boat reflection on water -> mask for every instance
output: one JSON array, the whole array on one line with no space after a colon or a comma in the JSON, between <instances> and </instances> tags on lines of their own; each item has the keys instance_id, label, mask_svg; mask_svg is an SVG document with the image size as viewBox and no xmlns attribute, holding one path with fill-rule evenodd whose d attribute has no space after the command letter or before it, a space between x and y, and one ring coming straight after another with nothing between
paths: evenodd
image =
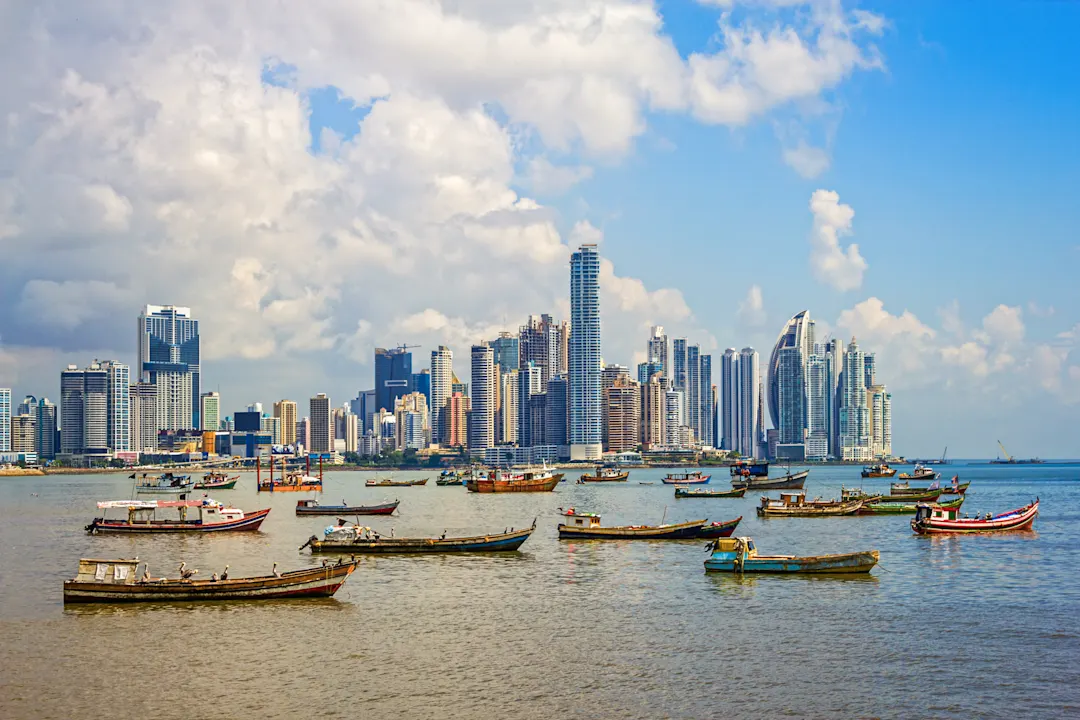
<instances>
[{"instance_id":1,"label":"boat reflection on water","mask_svg":"<svg viewBox=\"0 0 1080 720\"><path fill-rule=\"evenodd\" d=\"M876 586L880 579L872 573L843 573L835 574L789 573L766 574L756 573L741 574L737 573L704 573L703 577L709 582L713 591L721 594L746 596L746 589L755 589L758 584L767 585L773 583L813 583L817 582L832 583L868 583Z\"/></svg>"}]
</instances>

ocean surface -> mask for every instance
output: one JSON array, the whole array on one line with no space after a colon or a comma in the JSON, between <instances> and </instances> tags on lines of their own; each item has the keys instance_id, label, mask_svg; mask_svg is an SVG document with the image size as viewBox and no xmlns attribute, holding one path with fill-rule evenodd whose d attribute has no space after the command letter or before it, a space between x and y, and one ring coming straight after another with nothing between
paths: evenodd
<instances>
[{"instance_id":1,"label":"ocean surface","mask_svg":"<svg viewBox=\"0 0 1080 720\"><path fill-rule=\"evenodd\" d=\"M365 524L401 536L477 534L537 523L537 530L519 552L495 555L367 558L333 600L118 606L63 606L62 582L75 574L79 557L134 557L148 561L153 574L174 576L181 560L207 576L229 565L233 577L310 566L320 561L296 548L335 519L294 517L298 493L256 493L254 475L243 474L237 489L212 494L246 510L274 508L260 532L198 536L87 536L97 500L130 498L127 475L0 478L0 718L473 718L729 718L800 717L969 718L1080 717L1080 466L1059 465L1015 467L952 464L939 469L971 483L964 511L1000 512L1042 498L1034 532L995 536L921 537L911 534L908 516L758 520L753 513L761 492L739 499L675 499L660 470L634 470L626 484L577 485L575 471L553 493L480 495L431 483L418 488L366 488L367 472L327 473L323 502L362 504L401 499L398 516L365 518ZM762 553L809 554L879 549L882 563L865 578L705 575L705 542L570 542L557 540L558 508L570 507L602 513L605 525L743 517L736 534L753 537ZM836 497L842 484L887 489L888 480L859 480L857 467L814 467L807 483L808 496ZM729 485L726 468L715 468L712 487Z\"/></svg>"}]
</instances>

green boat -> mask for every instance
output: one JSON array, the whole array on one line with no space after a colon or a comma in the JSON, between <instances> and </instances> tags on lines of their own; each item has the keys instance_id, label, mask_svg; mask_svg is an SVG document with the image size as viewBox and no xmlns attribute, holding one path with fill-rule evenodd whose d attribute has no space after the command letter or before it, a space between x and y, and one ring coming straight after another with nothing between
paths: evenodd
<instances>
[{"instance_id":1,"label":"green boat","mask_svg":"<svg viewBox=\"0 0 1080 720\"><path fill-rule=\"evenodd\" d=\"M915 514L919 503L907 501L889 501L884 500L864 504L857 514L861 515L904 514ZM937 503L938 507L949 509L959 508L964 503L964 497L960 496L955 499Z\"/></svg>"}]
</instances>

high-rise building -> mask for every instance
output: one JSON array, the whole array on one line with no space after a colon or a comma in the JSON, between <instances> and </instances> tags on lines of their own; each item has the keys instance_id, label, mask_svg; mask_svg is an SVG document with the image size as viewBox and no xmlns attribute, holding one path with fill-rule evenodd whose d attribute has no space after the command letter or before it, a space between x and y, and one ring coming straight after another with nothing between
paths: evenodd
<instances>
[{"instance_id":1,"label":"high-rise building","mask_svg":"<svg viewBox=\"0 0 1080 720\"><path fill-rule=\"evenodd\" d=\"M16 453L36 453L37 425L37 419L35 414L27 413L20 413L11 417L10 424L10 451Z\"/></svg>"},{"instance_id":2,"label":"high-rise building","mask_svg":"<svg viewBox=\"0 0 1080 720\"><path fill-rule=\"evenodd\" d=\"M261 433L269 437L272 445L282 445L283 426L281 418L276 416L264 416L260 418L260 429Z\"/></svg>"},{"instance_id":3,"label":"high-rise building","mask_svg":"<svg viewBox=\"0 0 1080 720\"><path fill-rule=\"evenodd\" d=\"M711 354L700 354L699 359L699 373L700 383L699 387L700 427L702 444L707 447L715 447L716 409L715 390L712 380Z\"/></svg>"},{"instance_id":4,"label":"high-rise building","mask_svg":"<svg viewBox=\"0 0 1080 720\"><path fill-rule=\"evenodd\" d=\"M476 345L471 347L471 410L468 433L468 446L470 450L494 447L495 438L496 388L497 379L492 348L486 343Z\"/></svg>"},{"instance_id":5,"label":"high-rise building","mask_svg":"<svg viewBox=\"0 0 1080 720\"><path fill-rule=\"evenodd\" d=\"M805 440L806 414L805 401L806 397L803 352L799 346L782 347L777 354L776 376L778 392L779 418L778 452L784 457L791 459L801 459L802 450ZM799 450L785 450L783 446L797 446Z\"/></svg>"},{"instance_id":6,"label":"high-rise building","mask_svg":"<svg viewBox=\"0 0 1080 720\"><path fill-rule=\"evenodd\" d=\"M358 451L358 446L360 434L358 416L351 412L348 412L345 417L345 431L344 436L346 452L355 453Z\"/></svg>"},{"instance_id":7,"label":"high-rise building","mask_svg":"<svg viewBox=\"0 0 1080 720\"><path fill-rule=\"evenodd\" d=\"M11 430L11 425L12 411L11 402L12 392L10 388L0 388L0 452L10 452L12 447Z\"/></svg>"},{"instance_id":8,"label":"high-rise building","mask_svg":"<svg viewBox=\"0 0 1080 720\"><path fill-rule=\"evenodd\" d=\"M447 429L442 417L443 411L452 393L453 373L453 353L449 347L441 345L431 352L431 391L430 420L433 441L437 443L446 443Z\"/></svg>"},{"instance_id":9,"label":"high-rise building","mask_svg":"<svg viewBox=\"0 0 1080 720\"><path fill-rule=\"evenodd\" d=\"M431 405L431 386L432 378L429 369L425 368L412 375L412 382L411 387L412 391L419 392L425 396L429 409Z\"/></svg>"},{"instance_id":10,"label":"high-rise building","mask_svg":"<svg viewBox=\"0 0 1080 720\"><path fill-rule=\"evenodd\" d=\"M675 390L685 391L687 381L686 370L687 360L687 342L686 338L675 338L672 343L672 359L671 374L672 388Z\"/></svg>"},{"instance_id":11,"label":"high-rise building","mask_svg":"<svg viewBox=\"0 0 1080 720\"><path fill-rule=\"evenodd\" d=\"M130 448L132 452L140 453L157 451L158 446L157 413L157 385L149 382L137 382L130 385L129 392L130 427Z\"/></svg>"},{"instance_id":12,"label":"high-rise building","mask_svg":"<svg viewBox=\"0 0 1080 720\"><path fill-rule=\"evenodd\" d=\"M870 406L872 456L876 459L888 459L892 454L891 396L884 385L877 384L867 389Z\"/></svg>"},{"instance_id":13,"label":"high-rise building","mask_svg":"<svg viewBox=\"0 0 1080 720\"><path fill-rule=\"evenodd\" d=\"M554 372L557 374L569 374L569 352L570 326L567 320L554 325L551 331L554 333L554 341L553 345L555 350Z\"/></svg>"},{"instance_id":14,"label":"high-rise building","mask_svg":"<svg viewBox=\"0 0 1080 720\"><path fill-rule=\"evenodd\" d=\"M649 382L649 380L653 375L658 374L665 378L663 364L658 360L651 360L637 364L637 381L642 385Z\"/></svg>"},{"instance_id":15,"label":"high-rise building","mask_svg":"<svg viewBox=\"0 0 1080 720\"><path fill-rule=\"evenodd\" d=\"M738 441L735 449L744 457L758 457L762 419L759 415L762 401L760 396L761 388L759 365L759 355L753 347L744 347L738 355L738 393L737 412Z\"/></svg>"},{"instance_id":16,"label":"high-rise building","mask_svg":"<svg viewBox=\"0 0 1080 720\"><path fill-rule=\"evenodd\" d=\"M396 438L396 447L400 450L410 449L421 450L426 448L430 422L430 416L426 398L422 393L414 391L395 400L394 414Z\"/></svg>"},{"instance_id":17,"label":"high-rise building","mask_svg":"<svg viewBox=\"0 0 1080 720\"><path fill-rule=\"evenodd\" d=\"M46 398L42 398L38 400L37 421L37 431L36 448L40 459L49 460L55 458L57 447L56 439L57 429L57 407Z\"/></svg>"},{"instance_id":18,"label":"high-rise building","mask_svg":"<svg viewBox=\"0 0 1080 720\"><path fill-rule=\"evenodd\" d=\"M647 343L646 362L650 363L654 362L658 364L664 377L670 380L670 368L668 360L668 338L662 326L653 326L650 331L650 335ZM643 381L639 377L639 382L647 382L652 373L650 372L648 377Z\"/></svg>"},{"instance_id":19,"label":"high-rise building","mask_svg":"<svg viewBox=\"0 0 1080 720\"><path fill-rule=\"evenodd\" d=\"M374 352L375 366L375 375L376 409L384 409L393 414L396 399L412 391L412 356L406 345L391 349L376 348Z\"/></svg>"},{"instance_id":20,"label":"high-rise building","mask_svg":"<svg viewBox=\"0 0 1080 720\"><path fill-rule=\"evenodd\" d=\"M500 372L499 377L500 395L501 403L499 417L500 428L498 433L503 443L514 444L519 443L518 426L520 413L519 400L519 371L515 368L507 372Z\"/></svg>"},{"instance_id":21,"label":"high-rise building","mask_svg":"<svg viewBox=\"0 0 1080 720\"><path fill-rule=\"evenodd\" d=\"M545 436L541 428L534 432L533 424L532 399L534 395L546 393L546 385L542 383L542 376L541 369L530 362L520 368L518 372L518 446L523 447L530 447L543 444Z\"/></svg>"},{"instance_id":22,"label":"high-rise building","mask_svg":"<svg viewBox=\"0 0 1080 720\"><path fill-rule=\"evenodd\" d=\"M659 372L651 375L645 384L640 384L641 392L641 437L642 449L647 451L655 447L663 447L666 443L666 399L668 380Z\"/></svg>"},{"instance_id":23,"label":"high-rise building","mask_svg":"<svg viewBox=\"0 0 1080 720\"><path fill-rule=\"evenodd\" d=\"M683 439L685 426L682 419L684 417L683 402L684 395L682 390L668 389L665 394L665 439L664 443L667 447L674 448L684 447Z\"/></svg>"},{"instance_id":24,"label":"high-rise building","mask_svg":"<svg viewBox=\"0 0 1080 720\"><path fill-rule=\"evenodd\" d=\"M17 407L12 414L12 416L21 415L36 415L37 411L37 399L32 395L27 395Z\"/></svg>"},{"instance_id":25,"label":"high-rise building","mask_svg":"<svg viewBox=\"0 0 1080 720\"><path fill-rule=\"evenodd\" d=\"M305 416L297 421L296 427L297 443L302 444L305 449L310 451L311 447L311 421L309 417Z\"/></svg>"},{"instance_id":26,"label":"high-rise building","mask_svg":"<svg viewBox=\"0 0 1080 720\"><path fill-rule=\"evenodd\" d=\"M215 391L209 391L202 394L200 398L200 415L201 429L205 431L216 431L220 429L220 394Z\"/></svg>"},{"instance_id":27,"label":"high-rise building","mask_svg":"<svg viewBox=\"0 0 1080 720\"><path fill-rule=\"evenodd\" d=\"M542 383L545 387L550 377L559 372L560 356L565 350L565 324L556 324L550 315L543 314L539 317L530 315L526 324L520 327L518 340L519 356L518 368L524 367L531 363L540 370Z\"/></svg>"},{"instance_id":28,"label":"high-rise building","mask_svg":"<svg viewBox=\"0 0 1080 720\"><path fill-rule=\"evenodd\" d=\"M560 373L549 380L547 384L543 407L544 411L544 444L556 446L559 459L569 459L569 382L565 373Z\"/></svg>"},{"instance_id":29,"label":"high-rise building","mask_svg":"<svg viewBox=\"0 0 1080 720\"><path fill-rule=\"evenodd\" d=\"M826 358L823 348L819 343L806 361L806 429L804 457L809 460L823 460L827 458L829 450L828 435L830 421L828 400L830 393Z\"/></svg>"},{"instance_id":30,"label":"high-rise building","mask_svg":"<svg viewBox=\"0 0 1080 720\"><path fill-rule=\"evenodd\" d=\"M865 356L858 346L856 341L853 337L845 353L842 383L842 403L840 411L840 426L842 459L853 461L866 461L872 459L872 449L869 428L870 422L865 381Z\"/></svg>"},{"instance_id":31,"label":"high-rise building","mask_svg":"<svg viewBox=\"0 0 1080 720\"><path fill-rule=\"evenodd\" d=\"M696 345L686 345L685 365L684 410L686 414L687 425L691 428L694 438L699 442L703 439L702 430L702 415L701 396L702 386L700 373L701 369L700 360L700 347Z\"/></svg>"},{"instance_id":32,"label":"high-rise building","mask_svg":"<svg viewBox=\"0 0 1080 720\"><path fill-rule=\"evenodd\" d=\"M520 343L519 338L514 336L510 333L505 331L499 333L498 337L489 343L493 350L495 364L499 366L499 372L504 375L519 368L520 358Z\"/></svg>"},{"instance_id":33,"label":"high-rise building","mask_svg":"<svg viewBox=\"0 0 1080 720\"><path fill-rule=\"evenodd\" d=\"M362 436L371 432L374 436L373 416L376 410L375 403L375 389L360 391L355 399L350 402L351 411L358 416L358 424Z\"/></svg>"},{"instance_id":34,"label":"high-rise building","mask_svg":"<svg viewBox=\"0 0 1080 720\"><path fill-rule=\"evenodd\" d=\"M107 447L114 452L127 452L130 448L130 370L128 365L114 361L101 361L100 366L106 372L107 384Z\"/></svg>"},{"instance_id":35,"label":"high-rise building","mask_svg":"<svg viewBox=\"0 0 1080 720\"><path fill-rule=\"evenodd\" d=\"M736 451L742 454L740 449L741 435L739 420L740 410L742 401L739 371L739 356L735 348L729 348L724 351L722 358L720 384L721 405L720 409L721 439L720 449L730 451Z\"/></svg>"},{"instance_id":36,"label":"high-rise building","mask_svg":"<svg viewBox=\"0 0 1080 720\"><path fill-rule=\"evenodd\" d=\"M866 353L864 356L864 381L867 388L877 385L876 378L876 362L874 353Z\"/></svg>"},{"instance_id":37,"label":"high-rise building","mask_svg":"<svg viewBox=\"0 0 1080 720\"><path fill-rule=\"evenodd\" d=\"M311 453L328 453L332 451L334 446L333 439L333 425L331 417L331 402L329 397L322 392L309 399L309 409L308 432L310 436L308 448Z\"/></svg>"},{"instance_id":38,"label":"high-rise building","mask_svg":"<svg viewBox=\"0 0 1080 720\"><path fill-rule=\"evenodd\" d=\"M61 374L61 411L62 423L61 452L69 454L92 455L106 455L111 451L128 451L130 443L129 367L114 361L94 362L84 370L70 364Z\"/></svg>"},{"instance_id":39,"label":"high-rise building","mask_svg":"<svg viewBox=\"0 0 1080 720\"><path fill-rule=\"evenodd\" d=\"M297 443L297 404L293 401L284 399L274 403L273 408L273 415L280 419L281 435L281 444L288 446L295 446Z\"/></svg>"},{"instance_id":40,"label":"high-rise building","mask_svg":"<svg viewBox=\"0 0 1080 720\"><path fill-rule=\"evenodd\" d=\"M641 413L641 396L639 384L627 376L622 376L615 380L613 384L604 391L604 415L607 421L608 433L606 450L617 453L635 450L640 443Z\"/></svg>"},{"instance_id":41,"label":"high-rise building","mask_svg":"<svg viewBox=\"0 0 1080 720\"><path fill-rule=\"evenodd\" d=\"M803 388L804 364L813 349L813 325L809 312L804 310L792 317L785 325L778 338L770 356L766 381L769 409L773 427L781 431L779 443L795 442L802 443L801 430L805 428L805 403L800 399L797 404L785 406L780 397L780 361L781 351L787 348L796 348L797 354L798 368L788 365L788 384L790 389L795 378L792 374L797 372L799 383ZM783 426L790 428L789 437L800 436L798 440L784 440ZM786 410L795 412L798 417L790 417L784 420L782 416ZM789 363L794 359L789 356Z\"/></svg>"},{"instance_id":42,"label":"high-rise building","mask_svg":"<svg viewBox=\"0 0 1080 720\"><path fill-rule=\"evenodd\" d=\"M842 343L834 339L829 339L824 346L824 354L826 366L827 390L826 400L828 415L828 428L829 456L836 458L842 457L842 452L840 440L840 429L841 384L844 348Z\"/></svg>"},{"instance_id":43,"label":"high-rise building","mask_svg":"<svg viewBox=\"0 0 1080 720\"><path fill-rule=\"evenodd\" d=\"M200 428L199 409L201 387L200 343L198 321L192 318L190 308L168 305L146 305L139 318L138 351L139 355L137 371L141 380L157 385L157 430L168 430Z\"/></svg>"},{"instance_id":44,"label":"high-rise building","mask_svg":"<svg viewBox=\"0 0 1080 720\"><path fill-rule=\"evenodd\" d=\"M470 398L460 392L453 392L447 402L445 409L445 416L443 421L446 427L446 438L445 443L447 447L467 447L467 420L470 410Z\"/></svg>"},{"instance_id":45,"label":"high-rise building","mask_svg":"<svg viewBox=\"0 0 1080 720\"><path fill-rule=\"evenodd\" d=\"M627 367L613 363L605 365L602 369L600 378L602 395L617 381L621 379L629 379L629 371ZM606 406L606 402L602 407L601 418L601 437L603 445L606 449L608 442L608 437L607 416L603 408Z\"/></svg>"},{"instance_id":46,"label":"high-rise building","mask_svg":"<svg viewBox=\"0 0 1080 720\"><path fill-rule=\"evenodd\" d=\"M584 244L571 257L570 289L571 317L569 347L570 416L570 452L572 460L599 460L602 454L601 406L602 402L600 377L601 369L601 325L599 295L600 260L596 244Z\"/></svg>"}]
</instances>

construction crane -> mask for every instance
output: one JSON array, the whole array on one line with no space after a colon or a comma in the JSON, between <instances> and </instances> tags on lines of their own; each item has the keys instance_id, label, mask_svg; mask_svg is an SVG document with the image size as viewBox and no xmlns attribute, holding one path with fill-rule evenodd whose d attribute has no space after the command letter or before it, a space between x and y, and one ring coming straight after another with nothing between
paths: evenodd
<instances>
[{"instance_id":1,"label":"construction crane","mask_svg":"<svg viewBox=\"0 0 1080 720\"><path fill-rule=\"evenodd\" d=\"M403 351L414 348L418 348L422 345L411 345L403 343L396 347Z\"/></svg>"},{"instance_id":2,"label":"construction crane","mask_svg":"<svg viewBox=\"0 0 1080 720\"><path fill-rule=\"evenodd\" d=\"M1008 462L1014 462L1014 459L1008 453L999 439L997 442L1002 451L1003 454Z\"/></svg>"}]
</instances>

